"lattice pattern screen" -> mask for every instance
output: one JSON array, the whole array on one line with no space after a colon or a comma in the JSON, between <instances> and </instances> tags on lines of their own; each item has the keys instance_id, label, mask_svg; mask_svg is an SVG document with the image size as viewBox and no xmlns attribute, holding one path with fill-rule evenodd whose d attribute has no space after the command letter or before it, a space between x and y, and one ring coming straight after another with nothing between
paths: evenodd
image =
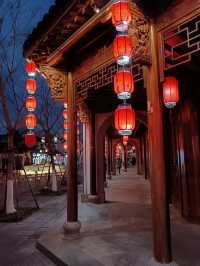
<instances>
[{"instance_id":1,"label":"lattice pattern screen","mask_svg":"<svg viewBox=\"0 0 200 266\"><path fill-rule=\"evenodd\" d=\"M116 63L112 63L111 65L103 67L92 74L90 76L75 82L77 103L78 102L80 102L87 98L88 92L90 90L96 90L108 85L112 85L113 81L114 75L116 72L116 67L117 69ZM136 64L132 66L132 70L134 74L135 83L136 82L143 80L143 75L142 66L138 64Z\"/></svg>"},{"instance_id":2,"label":"lattice pattern screen","mask_svg":"<svg viewBox=\"0 0 200 266\"><path fill-rule=\"evenodd\" d=\"M200 53L200 15L197 15L188 20L170 28L163 32L162 35L164 43L164 70L167 70L177 66L185 63L191 61L192 56L198 53Z\"/></svg>"}]
</instances>

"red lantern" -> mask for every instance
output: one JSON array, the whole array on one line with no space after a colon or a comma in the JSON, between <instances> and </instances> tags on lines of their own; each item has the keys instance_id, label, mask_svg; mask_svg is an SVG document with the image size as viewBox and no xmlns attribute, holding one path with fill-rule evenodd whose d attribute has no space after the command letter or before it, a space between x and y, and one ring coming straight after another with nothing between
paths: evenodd
<instances>
[{"instance_id":1,"label":"red lantern","mask_svg":"<svg viewBox=\"0 0 200 266\"><path fill-rule=\"evenodd\" d=\"M26 109L29 111L34 111L36 109L37 101L36 103L36 98L33 96L28 96L26 99L25 106L26 104Z\"/></svg>"},{"instance_id":2,"label":"red lantern","mask_svg":"<svg viewBox=\"0 0 200 266\"><path fill-rule=\"evenodd\" d=\"M129 0L118 0L114 2L112 6L112 22L116 28L117 31L122 31L120 32L126 31L128 30L128 26L131 20L131 13L130 4Z\"/></svg>"},{"instance_id":3,"label":"red lantern","mask_svg":"<svg viewBox=\"0 0 200 266\"><path fill-rule=\"evenodd\" d=\"M64 131L64 140L67 141L68 139L68 131Z\"/></svg>"},{"instance_id":4,"label":"red lantern","mask_svg":"<svg viewBox=\"0 0 200 266\"><path fill-rule=\"evenodd\" d=\"M66 120L64 120L64 122L63 126L66 131L68 128L68 121Z\"/></svg>"},{"instance_id":5,"label":"red lantern","mask_svg":"<svg viewBox=\"0 0 200 266\"><path fill-rule=\"evenodd\" d=\"M30 79L26 80L26 89L29 94L35 94L36 90L36 81L33 79Z\"/></svg>"},{"instance_id":6,"label":"red lantern","mask_svg":"<svg viewBox=\"0 0 200 266\"><path fill-rule=\"evenodd\" d=\"M81 128L77 127L77 134L79 137L80 133L80 129Z\"/></svg>"},{"instance_id":7,"label":"red lantern","mask_svg":"<svg viewBox=\"0 0 200 266\"><path fill-rule=\"evenodd\" d=\"M135 113L133 109L130 104L123 104L119 105L115 112L115 127L121 135L131 135L135 127Z\"/></svg>"},{"instance_id":8,"label":"red lantern","mask_svg":"<svg viewBox=\"0 0 200 266\"><path fill-rule=\"evenodd\" d=\"M25 135L25 145L29 148L31 148L36 145L36 137L34 133L30 132L26 134Z\"/></svg>"},{"instance_id":9,"label":"red lantern","mask_svg":"<svg viewBox=\"0 0 200 266\"><path fill-rule=\"evenodd\" d=\"M68 149L68 145L66 141L63 145L63 146L65 153Z\"/></svg>"},{"instance_id":10,"label":"red lantern","mask_svg":"<svg viewBox=\"0 0 200 266\"><path fill-rule=\"evenodd\" d=\"M134 83L133 76L131 72L127 70L123 70L116 72L116 73L114 77L114 89L119 99L127 99L131 97L131 94L134 90Z\"/></svg>"},{"instance_id":11,"label":"red lantern","mask_svg":"<svg viewBox=\"0 0 200 266\"><path fill-rule=\"evenodd\" d=\"M37 123L37 120L35 115L33 114L28 114L27 116L26 114L25 121L25 122L27 129L31 130L35 128Z\"/></svg>"},{"instance_id":12,"label":"red lantern","mask_svg":"<svg viewBox=\"0 0 200 266\"><path fill-rule=\"evenodd\" d=\"M68 110L64 109L63 114L63 116L65 120L68 119Z\"/></svg>"},{"instance_id":13,"label":"red lantern","mask_svg":"<svg viewBox=\"0 0 200 266\"><path fill-rule=\"evenodd\" d=\"M64 108L67 109L68 107L68 103L66 99L64 102Z\"/></svg>"},{"instance_id":14,"label":"red lantern","mask_svg":"<svg viewBox=\"0 0 200 266\"><path fill-rule=\"evenodd\" d=\"M131 37L125 34L123 35L117 35L115 39L113 44L114 56L116 60L119 65L125 65L130 63L130 60L132 56L132 52L133 48L132 45L132 41Z\"/></svg>"},{"instance_id":15,"label":"red lantern","mask_svg":"<svg viewBox=\"0 0 200 266\"><path fill-rule=\"evenodd\" d=\"M28 76L33 77L36 75L36 66L34 62L32 61L30 61L26 63L26 71L28 75Z\"/></svg>"},{"instance_id":16,"label":"red lantern","mask_svg":"<svg viewBox=\"0 0 200 266\"><path fill-rule=\"evenodd\" d=\"M164 82L163 85L163 99L164 103L167 108L171 108L175 107L176 104L179 100L179 94L178 81L175 77L171 76L167 77L166 77Z\"/></svg>"}]
</instances>

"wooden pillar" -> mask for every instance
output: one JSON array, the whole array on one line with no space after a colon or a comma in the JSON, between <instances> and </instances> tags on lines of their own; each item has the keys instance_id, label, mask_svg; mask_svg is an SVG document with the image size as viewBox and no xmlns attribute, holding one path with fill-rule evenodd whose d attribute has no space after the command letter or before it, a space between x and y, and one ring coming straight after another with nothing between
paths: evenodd
<instances>
[{"instance_id":1,"label":"wooden pillar","mask_svg":"<svg viewBox=\"0 0 200 266\"><path fill-rule=\"evenodd\" d=\"M167 199L166 188L165 162L164 153L163 130L162 104L161 104L159 83L158 52L156 33L155 26L152 22L150 27L151 39L151 46L152 64L147 70L146 76L147 80L147 88L148 110L148 123L150 158L150 175L151 187L152 205L153 225L154 255L156 260L161 263L167 263L171 262L171 252L170 229L170 224L169 207Z\"/></svg>"},{"instance_id":2,"label":"wooden pillar","mask_svg":"<svg viewBox=\"0 0 200 266\"><path fill-rule=\"evenodd\" d=\"M112 171L113 175L116 175L116 147L112 141Z\"/></svg>"},{"instance_id":3,"label":"wooden pillar","mask_svg":"<svg viewBox=\"0 0 200 266\"><path fill-rule=\"evenodd\" d=\"M141 139L138 139L137 142L136 157L137 155L137 172L140 176L142 173L142 158L141 160L142 156L141 141Z\"/></svg>"},{"instance_id":4,"label":"wooden pillar","mask_svg":"<svg viewBox=\"0 0 200 266\"><path fill-rule=\"evenodd\" d=\"M95 114L91 114L91 158L90 156L91 160L91 195L96 195L96 157L95 140Z\"/></svg>"},{"instance_id":5,"label":"wooden pillar","mask_svg":"<svg viewBox=\"0 0 200 266\"><path fill-rule=\"evenodd\" d=\"M67 233L71 233L78 232L80 229L80 222L78 222L78 201L77 178L77 116L76 111L75 94L75 90L73 86L73 82L72 75L73 74L69 73L67 78L68 82L68 101L69 123L69 130L68 163L68 173L69 175L67 181L67 221L65 225L64 223L64 228Z\"/></svg>"},{"instance_id":6,"label":"wooden pillar","mask_svg":"<svg viewBox=\"0 0 200 266\"><path fill-rule=\"evenodd\" d=\"M147 136L145 132L144 139L144 171L145 179L149 178L148 177L148 172L147 171L148 167L147 152L147 141L146 143Z\"/></svg>"},{"instance_id":7,"label":"wooden pillar","mask_svg":"<svg viewBox=\"0 0 200 266\"><path fill-rule=\"evenodd\" d=\"M113 169L113 157L112 144L112 139L111 137L109 145L110 153L110 169L111 177L112 179Z\"/></svg>"},{"instance_id":8,"label":"wooden pillar","mask_svg":"<svg viewBox=\"0 0 200 266\"><path fill-rule=\"evenodd\" d=\"M91 164L91 160L90 155L91 157L90 148L91 145L90 140L90 130L89 123L83 123L83 163L84 181L84 198L86 195L86 197L91 194Z\"/></svg>"},{"instance_id":9,"label":"wooden pillar","mask_svg":"<svg viewBox=\"0 0 200 266\"><path fill-rule=\"evenodd\" d=\"M98 201L98 203L104 203L105 201L105 192L104 188L105 170L105 144L104 146L105 140L105 136L99 135L97 139L96 140L96 175L97 177L96 182Z\"/></svg>"},{"instance_id":10,"label":"wooden pillar","mask_svg":"<svg viewBox=\"0 0 200 266\"><path fill-rule=\"evenodd\" d=\"M127 145L124 145L124 171L127 172Z\"/></svg>"},{"instance_id":11,"label":"wooden pillar","mask_svg":"<svg viewBox=\"0 0 200 266\"><path fill-rule=\"evenodd\" d=\"M112 149L111 145L112 139L108 138L108 179L111 179L112 167Z\"/></svg>"}]
</instances>

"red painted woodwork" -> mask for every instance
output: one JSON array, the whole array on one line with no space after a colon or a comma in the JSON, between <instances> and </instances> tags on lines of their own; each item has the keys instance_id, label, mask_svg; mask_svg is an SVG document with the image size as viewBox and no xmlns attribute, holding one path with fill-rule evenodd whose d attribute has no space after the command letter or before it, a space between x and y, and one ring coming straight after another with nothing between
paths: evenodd
<instances>
[{"instance_id":1,"label":"red painted woodwork","mask_svg":"<svg viewBox=\"0 0 200 266\"><path fill-rule=\"evenodd\" d=\"M37 120L35 115L33 114L29 114L25 116L25 124L27 128L27 129L31 130L35 128L37 123Z\"/></svg>"},{"instance_id":2,"label":"red painted woodwork","mask_svg":"<svg viewBox=\"0 0 200 266\"><path fill-rule=\"evenodd\" d=\"M130 63L130 60L132 56L132 49L133 51L132 41L131 37L126 34L118 34L114 40L113 45L114 56L116 60L119 65L125 65Z\"/></svg>"},{"instance_id":3,"label":"red painted woodwork","mask_svg":"<svg viewBox=\"0 0 200 266\"><path fill-rule=\"evenodd\" d=\"M130 104L123 104L119 105L115 112L115 127L121 135L131 135L135 127L135 113L133 109Z\"/></svg>"},{"instance_id":4,"label":"red painted woodwork","mask_svg":"<svg viewBox=\"0 0 200 266\"><path fill-rule=\"evenodd\" d=\"M64 136L64 140L67 141L68 139L68 131L64 131L64 135L62 136Z\"/></svg>"},{"instance_id":5,"label":"red painted woodwork","mask_svg":"<svg viewBox=\"0 0 200 266\"><path fill-rule=\"evenodd\" d=\"M117 0L119 1L115 1L112 5L112 22L113 24L116 28L116 30L121 32L126 31L128 30L128 26L131 20L131 15L130 4L129 0Z\"/></svg>"},{"instance_id":6,"label":"red painted woodwork","mask_svg":"<svg viewBox=\"0 0 200 266\"><path fill-rule=\"evenodd\" d=\"M63 126L66 131L69 127L68 121L66 120L64 120Z\"/></svg>"},{"instance_id":7,"label":"red painted woodwork","mask_svg":"<svg viewBox=\"0 0 200 266\"><path fill-rule=\"evenodd\" d=\"M27 79L26 82L26 89L29 94L35 94L37 88L36 83L37 82L33 79Z\"/></svg>"},{"instance_id":8,"label":"red painted woodwork","mask_svg":"<svg viewBox=\"0 0 200 266\"><path fill-rule=\"evenodd\" d=\"M63 116L65 120L68 119L68 110L64 109L63 114Z\"/></svg>"},{"instance_id":9,"label":"red painted woodwork","mask_svg":"<svg viewBox=\"0 0 200 266\"><path fill-rule=\"evenodd\" d=\"M35 146L37 141L36 142L36 137L34 133L30 132L30 133L25 134L25 145L29 148L31 148Z\"/></svg>"},{"instance_id":10,"label":"red painted woodwork","mask_svg":"<svg viewBox=\"0 0 200 266\"><path fill-rule=\"evenodd\" d=\"M131 72L132 71L126 70L119 70L121 71L117 71L114 77L114 89L119 99L127 99L131 97L131 94L134 90L134 83L133 76Z\"/></svg>"},{"instance_id":11,"label":"red painted woodwork","mask_svg":"<svg viewBox=\"0 0 200 266\"><path fill-rule=\"evenodd\" d=\"M123 144L125 147L128 143L128 141L129 137L125 135L123 137Z\"/></svg>"},{"instance_id":12,"label":"red painted woodwork","mask_svg":"<svg viewBox=\"0 0 200 266\"><path fill-rule=\"evenodd\" d=\"M166 77L164 82L163 85L163 99L164 103L167 108L173 108L179 100L179 94L178 81L175 77L171 76L167 77Z\"/></svg>"},{"instance_id":13,"label":"red painted woodwork","mask_svg":"<svg viewBox=\"0 0 200 266\"><path fill-rule=\"evenodd\" d=\"M200 136L199 123L200 111L197 100L196 104L189 100L183 103L172 117L172 121L171 128L173 127L172 142L173 148L169 151L171 155L171 176L172 200L175 206L180 209L182 214L185 218L194 222L200 222L200 204L199 206L200 198L200 178L199 180L200 174L199 162L200 154Z\"/></svg>"},{"instance_id":14,"label":"red painted woodwork","mask_svg":"<svg viewBox=\"0 0 200 266\"><path fill-rule=\"evenodd\" d=\"M26 63L26 73L27 73L29 77L34 77L36 74L36 66L34 62L32 61L30 61Z\"/></svg>"},{"instance_id":15,"label":"red painted woodwork","mask_svg":"<svg viewBox=\"0 0 200 266\"><path fill-rule=\"evenodd\" d=\"M33 96L28 96L26 99L25 105L27 110L30 111L34 111L35 110L37 105L36 98Z\"/></svg>"}]
</instances>

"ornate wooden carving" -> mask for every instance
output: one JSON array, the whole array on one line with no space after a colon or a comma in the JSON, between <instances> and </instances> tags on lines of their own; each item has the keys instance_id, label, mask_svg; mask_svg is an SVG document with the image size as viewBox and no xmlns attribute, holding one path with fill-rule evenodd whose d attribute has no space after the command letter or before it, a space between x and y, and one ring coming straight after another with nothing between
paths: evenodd
<instances>
[{"instance_id":1,"label":"ornate wooden carving","mask_svg":"<svg viewBox=\"0 0 200 266\"><path fill-rule=\"evenodd\" d=\"M146 64L150 63L150 57L151 59L150 52L150 29L149 22L143 15L143 14L138 11L136 6L134 4L132 7L132 20L129 29L129 33L131 37L132 35L133 42L136 43L136 48L135 52L133 56L134 60L143 62Z\"/></svg>"},{"instance_id":2,"label":"ornate wooden carving","mask_svg":"<svg viewBox=\"0 0 200 266\"><path fill-rule=\"evenodd\" d=\"M88 123L89 121L89 117L90 113L86 104L82 103L78 105L78 110L79 116L81 123Z\"/></svg>"},{"instance_id":3,"label":"ornate wooden carving","mask_svg":"<svg viewBox=\"0 0 200 266\"><path fill-rule=\"evenodd\" d=\"M158 21L157 28L161 30L159 30L159 41L158 45L160 49L159 48L160 60L160 72L161 80L163 80L164 72L184 64L192 60L192 56L200 52L200 4L197 5L197 1L195 0L196 5L194 5L193 0L191 5L189 4L191 1L186 0L182 2L176 1L176 5L171 6L171 7ZM193 8L193 10L190 9Z\"/></svg>"},{"instance_id":4,"label":"ornate wooden carving","mask_svg":"<svg viewBox=\"0 0 200 266\"><path fill-rule=\"evenodd\" d=\"M189 20L179 24L180 25L170 27L170 28L163 32L164 50L165 51L164 56L164 69L167 70L181 64L191 61L191 58L193 54L198 53L200 52L200 15L197 15Z\"/></svg>"},{"instance_id":5,"label":"ornate wooden carving","mask_svg":"<svg viewBox=\"0 0 200 266\"><path fill-rule=\"evenodd\" d=\"M149 22L138 9L134 4L132 7L132 21L129 28L129 35L131 36L133 41L136 46L133 56L133 61L139 63L145 64L149 64L151 60L150 51L150 29ZM113 48L112 43L110 45L104 46L99 49L94 50L89 54L87 59L77 67L73 74L74 80L79 80L84 78L84 76L89 76L100 68L106 67L110 64L115 62L113 55Z\"/></svg>"},{"instance_id":6,"label":"ornate wooden carving","mask_svg":"<svg viewBox=\"0 0 200 266\"><path fill-rule=\"evenodd\" d=\"M86 99L88 95L88 91L92 90L96 90L113 83L114 74L116 73L117 67L116 63L112 63L107 66L100 68L93 73L87 76L84 76L82 79L74 81L76 89L76 99L78 103L81 102ZM143 80L143 70L141 64L137 64L132 66L132 70L134 74L135 82L137 82Z\"/></svg>"},{"instance_id":7,"label":"ornate wooden carving","mask_svg":"<svg viewBox=\"0 0 200 266\"><path fill-rule=\"evenodd\" d=\"M45 65L40 65L39 69L45 77L47 79L49 87L51 91L52 98L56 99L57 100L62 100L66 98L67 96L67 78L66 74L60 71L55 68Z\"/></svg>"}]
</instances>

